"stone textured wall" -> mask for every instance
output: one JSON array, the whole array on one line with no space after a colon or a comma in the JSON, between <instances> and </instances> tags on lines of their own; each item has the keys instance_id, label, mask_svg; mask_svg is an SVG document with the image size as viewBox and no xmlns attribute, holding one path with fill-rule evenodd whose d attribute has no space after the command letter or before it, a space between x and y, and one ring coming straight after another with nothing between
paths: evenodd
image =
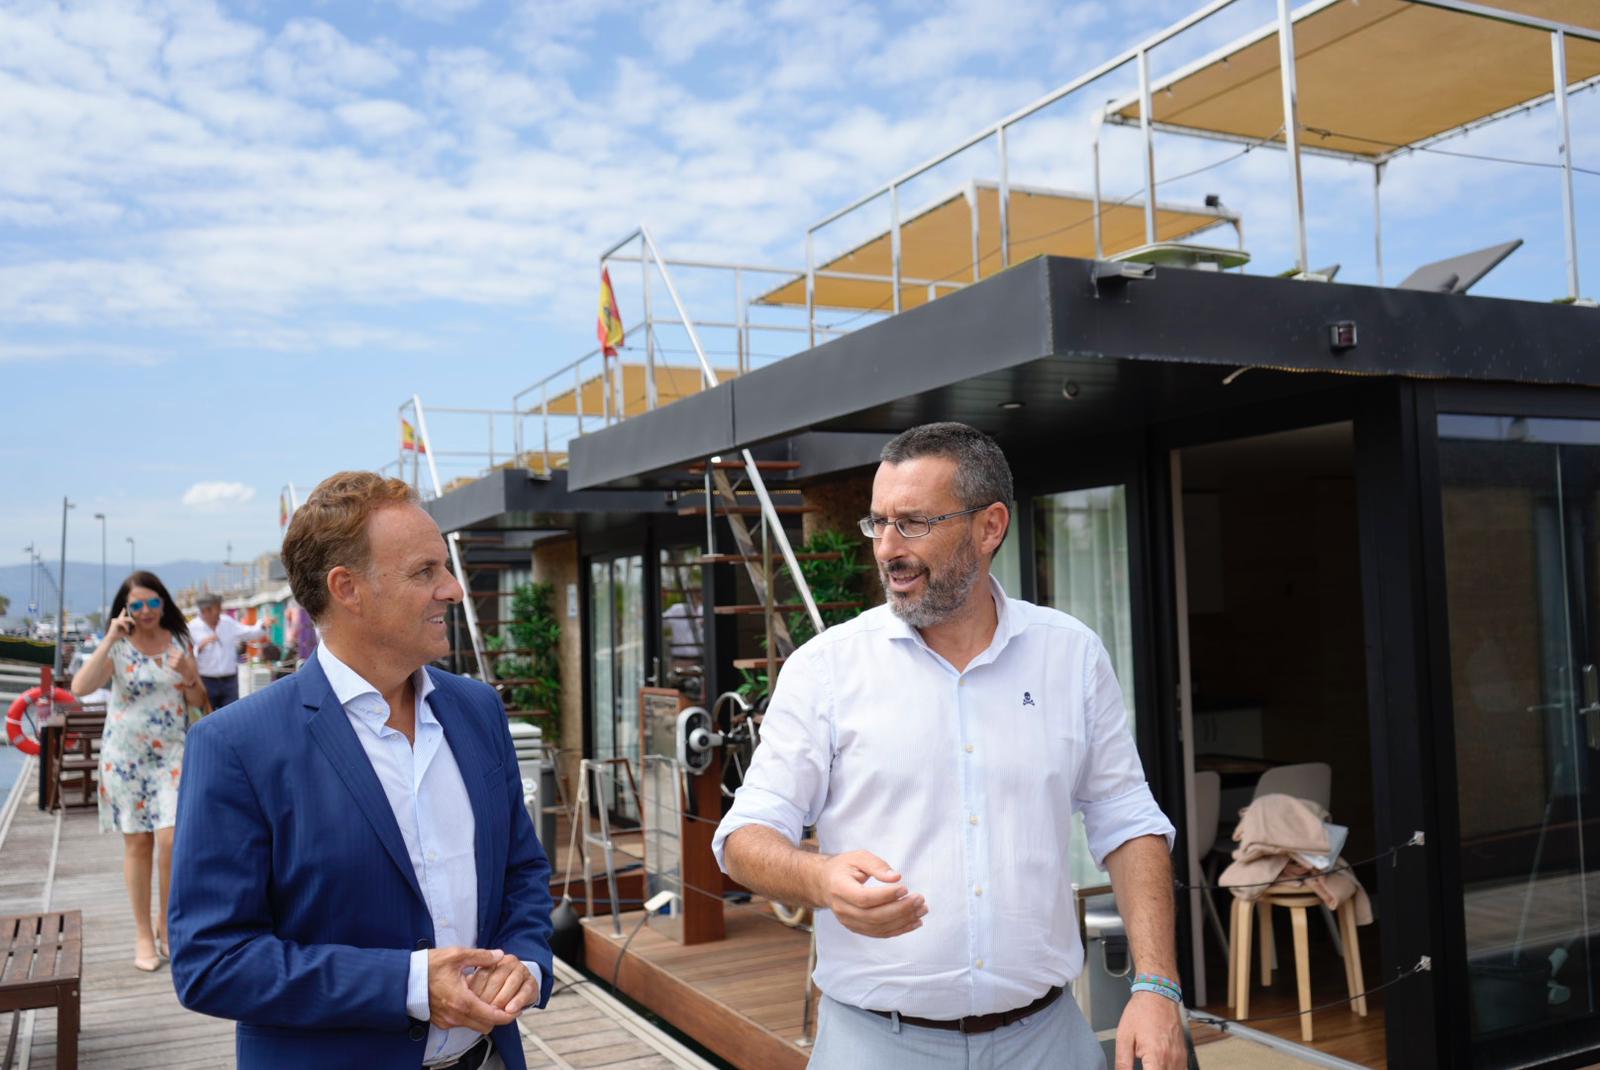
<instances>
[{"instance_id":1,"label":"stone textured wall","mask_svg":"<svg viewBox=\"0 0 1600 1070\"><path fill-rule=\"evenodd\" d=\"M582 756L583 727L582 718L585 677L582 660L581 617L568 616L568 587L579 583L578 543L575 537L563 537L539 542L532 550L533 577L536 582L547 582L553 585L552 608L561 626L559 652L562 692L559 715L561 756L560 774L570 787L576 784L577 765ZM578 613L584 612L580 597Z\"/></svg>"}]
</instances>

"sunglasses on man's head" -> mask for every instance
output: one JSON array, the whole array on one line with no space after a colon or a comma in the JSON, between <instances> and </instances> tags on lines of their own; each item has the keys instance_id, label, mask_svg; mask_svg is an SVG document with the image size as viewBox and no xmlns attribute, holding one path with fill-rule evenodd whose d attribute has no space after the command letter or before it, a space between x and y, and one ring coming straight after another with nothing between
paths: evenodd
<instances>
[{"instance_id":1,"label":"sunglasses on man's head","mask_svg":"<svg viewBox=\"0 0 1600 1070\"><path fill-rule=\"evenodd\" d=\"M153 598L138 600L131 600L127 602L127 607L130 612L139 612L147 609L154 610L158 610L162 608L163 602L160 597L151 597Z\"/></svg>"}]
</instances>

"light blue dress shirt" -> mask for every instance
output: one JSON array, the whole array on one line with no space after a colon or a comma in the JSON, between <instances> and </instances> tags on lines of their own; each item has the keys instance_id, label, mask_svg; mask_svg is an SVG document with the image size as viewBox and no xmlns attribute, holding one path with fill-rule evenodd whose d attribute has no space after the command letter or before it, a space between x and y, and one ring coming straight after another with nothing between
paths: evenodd
<instances>
[{"instance_id":1,"label":"light blue dress shirt","mask_svg":"<svg viewBox=\"0 0 1600 1070\"><path fill-rule=\"evenodd\" d=\"M433 919L436 947L477 947L477 879L474 847L475 819L461 772L427 698L435 687L425 668L418 669L413 681L415 700L415 745L387 724L391 711L375 687L337 658L323 641L315 653L368 758L394 814L426 904ZM470 1048L484 1035L466 1027L444 1030L430 1024L424 1065L452 1060ZM429 1021L428 950L413 951L409 966L406 1011L414 1020ZM537 986L541 979L538 964L526 962Z\"/></svg>"},{"instance_id":2,"label":"light blue dress shirt","mask_svg":"<svg viewBox=\"0 0 1600 1070\"><path fill-rule=\"evenodd\" d=\"M897 870L909 891L924 894L929 911L920 929L883 940L850 933L828 910L816 914L817 984L828 996L857 1007L946 1020L1019 1008L1078 975L1083 961L1069 862L1074 810L1082 814L1095 864L1130 838L1175 833L1148 789L1107 652L1093 631L1064 613L1012 599L991 579L999 619L992 643L961 672L927 646L919 632L881 605L810 640L787 661L765 717L751 767L712 847L724 871L726 837L745 824L765 824L798 844L805 826L814 824L822 853L868 850Z\"/></svg>"}]
</instances>

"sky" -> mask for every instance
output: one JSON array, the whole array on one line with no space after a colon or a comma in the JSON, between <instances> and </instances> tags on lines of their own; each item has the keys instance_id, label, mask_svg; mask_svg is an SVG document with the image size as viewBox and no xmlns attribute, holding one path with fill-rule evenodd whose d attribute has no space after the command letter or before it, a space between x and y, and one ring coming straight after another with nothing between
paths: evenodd
<instances>
[{"instance_id":1,"label":"sky","mask_svg":"<svg viewBox=\"0 0 1600 1070\"><path fill-rule=\"evenodd\" d=\"M97 558L103 512L113 562L135 547L140 562L250 557L277 546L280 488L305 489L338 468L380 466L396 456L398 406L416 393L431 410L436 453L484 451L488 418L438 412L449 407L508 409L514 394L592 349L598 253L645 222L669 256L801 265L806 226L1186 14L1198 0L893 0L875 5L855 0L359 0L293 3L132 0L74 3L0 0L0 390L9 429L0 439L0 564L23 562L30 541L53 560L59 552L62 495L72 498L68 558ZM1398 159L1384 177L1385 255L1390 283L1420 263L1517 236L1529 243L1480 289L1494 295L1545 300L1565 292L1557 173L1435 154ZM1164 136L1157 141L1158 175L1199 174L1162 185L1162 198L1196 203L1212 191L1245 216L1249 249L1264 272L1294 263L1283 153ZM1371 168L1313 159L1306 163L1312 264L1343 263L1342 281L1373 282ZM1018 126L1010 143L1012 182L1087 189L1089 112L1132 87L1130 67ZM1449 143L1453 151L1554 162L1554 112L1548 106ZM1272 2L1248 0L1151 56L1156 76L1269 19ZM997 169L990 142L907 187L908 208ZM1104 136L1107 196L1133 193L1141 181L1137 136L1115 129ZM1600 94L1588 90L1573 99L1574 161L1600 170ZM1576 176L1582 245L1600 250L1600 176ZM697 319L732 313L725 278L685 281ZM821 253L888 223L882 201L819 236ZM640 305L637 267L615 272L625 319ZM445 480L481 467L479 460L442 458ZM502 456L512 435L506 418L494 430ZM1600 293L1600 257L1584 288Z\"/></svg>"}]
</instances>

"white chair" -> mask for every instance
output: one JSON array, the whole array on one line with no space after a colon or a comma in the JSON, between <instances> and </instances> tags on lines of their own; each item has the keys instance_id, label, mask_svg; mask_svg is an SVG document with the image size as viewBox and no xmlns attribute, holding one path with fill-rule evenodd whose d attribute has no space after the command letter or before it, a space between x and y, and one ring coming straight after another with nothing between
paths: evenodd
<instances>
[{"instance_id":1,"label":"white chair","mask_svg":"<svg viewBox=\"0 0 1600 1070\"><path fill-rule=\"evenodd\" d=\"M1273 767L1262 774L1254 790L1253 799L1269 794L1282 794L1315 802L1325 810L1330 809L1331 789L1331 767L1328 763L1314 762Z\"/></svg>"},{"instance_id":2,"label":"white chair","mask_svg":"<svg viewBox=\"0 0 1600 1070\"><path fill-rule=\"evenodd\" d=\"M1207 864L1216 844L1219 832L1221 781L1219 772L1201 770L1193 775L1195 807L1192 817L1190 834L1196 853L1207 874L1206 885L1214 884L1215 863ZM1201 893L1206 912L1226 956L1231 954L1228 934L1224 928L1209 886Z\"/></svg>"},{"instance_id":3,"label":"white chair","mask_svg":"<svg viewBox=\"0 0 1600 1070\"><path fill-rule=\"evenodd\" d=\"M1330 811L1331 791L1331 765L1323 762L1310 762L1274 767L1263 773L1254 790L1253 799L1270 794L1281 794L1318 803L1325 811ZM1339 924L1331 911L1324 907L1321 912L1334 946L1342 958L1344 951ZM1275 947L1268 938L1270 929L1264 932L1263 949L1270 957L1273 968L1277 965Z\"/></svg>"}]
</instances>

